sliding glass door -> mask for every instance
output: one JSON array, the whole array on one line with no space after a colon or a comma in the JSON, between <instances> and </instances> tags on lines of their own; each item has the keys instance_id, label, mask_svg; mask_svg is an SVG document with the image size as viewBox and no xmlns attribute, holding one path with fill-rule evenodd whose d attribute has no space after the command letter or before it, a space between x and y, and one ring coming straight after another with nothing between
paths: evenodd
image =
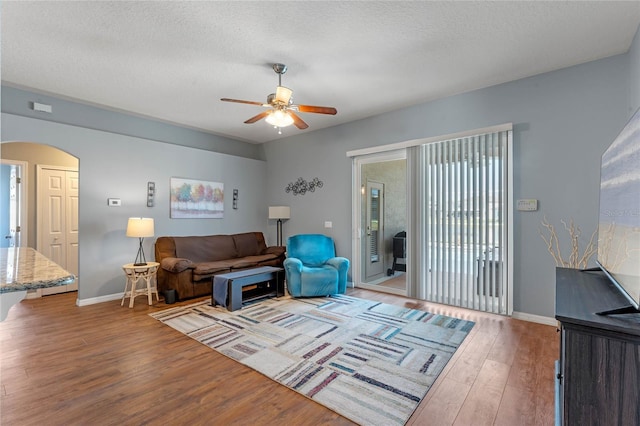
<instances>
[{"instance_id":1,"label":"sliding glass door","mask_svg":"<svg viewBox=\"0 0 640 426\"><path fill-rule=\"evenodd\" d=\"M368 231L377 230L376 237L384 236L386 257L394 260L399 256L391 255L395 234L404 236L402 243L403 272L397 273L394 267L387 267L389 277L401 277L406 286L401 289L402 294L420 299L494 313L511 315L512 311L512 203L512 124L504 125L348 152L347 156L354 158L353 225L355 239L353 247L353 278L355 285L370 289L375 282L367 281L367 262L382 259L370 249L373 239L367 239ZM393 161L401 159L407 186L401 190L391 190L391 185L396 179L382 179L380 172L370 176L369 167L382 161L395 165ZM368 178L384 183L381 199L384 203L384 222L366 217L368 194L371 189L366 185ZM406 218L406 222L398 221L402 226L395 229L390 226L394 215ZM390 203L389 194L403 194L407 196ZM403 206L396 212L392 211L398 206Z\"/></svg>"}]
</instances>

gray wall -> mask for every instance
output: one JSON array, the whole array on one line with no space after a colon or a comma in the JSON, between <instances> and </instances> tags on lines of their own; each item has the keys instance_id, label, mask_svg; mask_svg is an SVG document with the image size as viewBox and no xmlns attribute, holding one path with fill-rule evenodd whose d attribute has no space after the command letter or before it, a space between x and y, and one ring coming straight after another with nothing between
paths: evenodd
<instances>
[{"instance_id":1,"label":"gray wall","mask_svg":"<svg viewBox=\"0 0 640 426\"><path fill-rule=\"evenodd\" d=\"M11 141L29 141L57 147L79 159L80 187L80 281L78 297L79 301L120 293L125 288L121 265L134 261L138 240L124 236L128 217L139 216L155 218L155 235L194 235L223 234L248 231L267 231L267 200L262 184L266 179L266 165L263 161L239 157L133 137L3 113L2 118L2 146ZM223 182L225 191L225 210L223 219L169 219L169 188L170 176ZM148 180L156 183L156 204L153 208L146 207L146 189ZM146 257L153 259L153 237L145 240ZM233 211L231 194L234 188L239 190L239 208ZM121 198L123 207L107 207L107 198Z\"/></svg>"},{"instance_id":2,"label":"gray wall","mask_svg":"<svg viewBox=\"0 0 640 426\"><path fill-rule=\"evenodd\" d=\"M333 220L332 232L340 255L350 256L353 233L351 225L351 161L344 155L350 150L446 134L509 122L514 123L514 198L534 198L539 200L539 210L535 212L516 212L514 220L514 310L535 315L554 317L555 265L539 234L540 223L545 215L558 227L561 219L572 219L582 228L586 238L596 229L598 210L599 164L601 154L626 122L628 103L629 55L620 55L606 59L427 103L347 124L268 143L265 147L268 170L267 198L292 207L292 218L287 224L286 233L322 232L322 221ZM280 189L299 175L317 175L325 180L325 188L320 194L295 198Z\"/></svg>"}]
</instances>

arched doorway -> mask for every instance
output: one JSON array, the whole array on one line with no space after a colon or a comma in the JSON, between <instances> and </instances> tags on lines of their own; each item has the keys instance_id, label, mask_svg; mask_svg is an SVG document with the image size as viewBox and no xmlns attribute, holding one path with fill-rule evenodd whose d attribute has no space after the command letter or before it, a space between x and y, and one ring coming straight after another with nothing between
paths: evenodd
<instances>
[{"instance_id":1,"label":"arched doorway","mask_svg":"<svg viewBox=\"0 0 640 426\"><path fill-rule=\"evenodd\" d=\"M21 215L20 232L23 238L19 245L34 248L79 278L78 211L79 159L57 148L32 142L3 142L1 148L2 164L19 164L23 178L20 187L23 203L18 207L27 211ZM27 297L32 298L55 293L77 290L79 279L74 284L29 292ZM3 187L10 182L3 178ZM2 215L8 214L7 209L3 209Z\"/></svg>"}]
</instances>

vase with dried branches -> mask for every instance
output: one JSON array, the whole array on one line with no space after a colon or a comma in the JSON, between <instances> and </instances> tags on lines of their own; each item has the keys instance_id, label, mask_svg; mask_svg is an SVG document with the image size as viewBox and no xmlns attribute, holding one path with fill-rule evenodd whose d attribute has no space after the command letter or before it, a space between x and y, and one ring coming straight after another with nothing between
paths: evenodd
<instances>
[{"instance_id":1,"label":"vase with dried branches","mask_svg":"<svg viewBox=\"0 0 640 426\"><path fill-rule=\"evenodd\" d=\"M580 250L580 239L582 232L579 226L575 225L573 218L568 221L561 220L562 225L569 235L570 243L570 251L567 258L563 254L560 245L558 234L553 224L550 223L545 216L541 223L543 228L540 231L540 235L546 244L548 250L558 267L562 267L578 269L585 269L591 257L596 253L597 249L596 240L597 230L593 232L589 241L581 254Z\"/></svg>"}]
</instances>

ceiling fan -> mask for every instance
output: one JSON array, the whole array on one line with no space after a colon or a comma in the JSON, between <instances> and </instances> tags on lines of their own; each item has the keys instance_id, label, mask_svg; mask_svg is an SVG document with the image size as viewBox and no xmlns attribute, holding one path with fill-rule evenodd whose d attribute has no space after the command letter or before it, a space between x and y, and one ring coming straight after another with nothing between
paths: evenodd
<instances>
[{"instance_id":1,"label":"ceiling fan","mask_svg":"<svg viewBox=\"0 0 640 426\"><path fill-rule=\"evenodd\" d=\"M281 128L294 124L299 129L304 129L308 128L308 124L299 117L295 112L315 113L334 115L338 112L335 108L331 107L304 105L293 104L292 95L293 91L286 87L282 86L281 81L282 76L287 70L286 64L276 63L271 67L278 75L279 83L275 92L268 95L266 103L226 98L221 98L221 101L256 105L269 108L269 110L260 113L243 122L247 124L252 124L264 118L266 122L278 128L281 134Z\"/></svg>"}]
</instances>

